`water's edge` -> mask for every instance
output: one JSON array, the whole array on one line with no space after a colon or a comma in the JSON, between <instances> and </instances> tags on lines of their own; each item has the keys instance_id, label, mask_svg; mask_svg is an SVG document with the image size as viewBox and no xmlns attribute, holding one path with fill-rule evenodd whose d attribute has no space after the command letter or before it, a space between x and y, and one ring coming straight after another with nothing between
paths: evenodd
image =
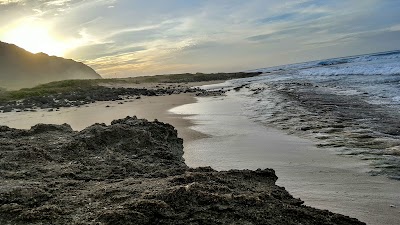
<instances>
[{"instance_id":1,"label":"water's edge","mask_svg":"<svg viewBox=\"0 0 400 225\"><path fill-rule=\"evenodd\" d=\"M195 125L192 129L211 135L211 137L186 143L184 157L188 166L211 166L220 170L270 168L275 169L279 178L278 184L283 186L296 197L303 199L307 205L319 208L325 209L355 217L370 224L382 224L382 220L387 224L398 224L398 220L400 201L398 194L400 187L400 182L389 180L384 177L372 177L366 173L368 169L368 164L355 158L339 156L330 151L316 148L310 140L287 135L284 132L267 127L250 119L246 112L245 100L239 96L240 92L228 92L228 97L206 98L199 98L197 103L181 106L170 110L174 113L190 115L189 119L194 120Z\"/></svg>"}]
</instances>

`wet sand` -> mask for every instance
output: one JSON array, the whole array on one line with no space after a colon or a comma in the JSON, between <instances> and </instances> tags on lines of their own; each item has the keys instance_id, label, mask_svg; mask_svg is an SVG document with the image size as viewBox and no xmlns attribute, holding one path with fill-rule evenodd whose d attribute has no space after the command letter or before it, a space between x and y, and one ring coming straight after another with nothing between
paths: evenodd
<instances>
[{"instance_id":1,"label":"wet sand","mask_svg":"<svg viewBox=\"0 0 400 225\"><path fill-rule=\"evenodd\" d=\"M242 110L241 103L230 93L228 97L202 98L196 103L178 107L172 110L174 113L193 114L189 118L197 122L192 128L196 130L210 135L210 138L194 140L186 143L184 159L189 166L210 166L218 170L241 169L274 168L279 178L277 184L283 186L293 195L304 200L306 205L328 210L350 216L372 225L395 225L400 224L400 182L381 177L372 177L365 172L369 169L367 163L354 158L335 155L333 151L316 148L312 141L288 135L279 130L269 128L249 120Z\"/></svg>"},{"instance_id":2,"label":"wet sand","mask_svg":"<svg viewBox=\"0 0 400 225\"><path fill-rule=\"evenodd\" d=\"M185 116L173 114L167 111L175 106L197 102L193 94L180 94L174 95L150 97L143 97L139 99L125 101L105 102L98 102L80 107L62 108L58 111L49 112L46 110L41 110L37 112L20 112L4 113L0 114L0 125L5 125L13 128L28 129L32 126L38 123L53 124L58 124L69 123L74 130L81 130L95 123L101 123L110 124L112 120L136 115L139 118L144 118L150 120L158 119L160 121L172 124L178 131L178 135L186 141L207 137L206 135L189 128L194 125L194 122L185 118Z\"/></svg>"},{"instance_id":3,"label":"wet sand","mask_svg":"<svg viewBox=\"0 0 400 225\"><path fill-rule=\"evenodd\" d=\"M96 122L109 124L112 120L134 115L151 120L155 119L172 124L177 128L179 136L184 139L185 153L184 157L188 166L211 166L218 170L241 169L274 168L279 176L278 184L285 187L291 194L304 200L307 205L355 217L369 224L398 224L400 212L400 197L398 193L400 189L400 182L391 181L381 177L371 177L365 173L366 165L357 160L337 156L329 152L314 147L311 141L287 135L278 130L270 129L250 121L243 115L238 104L228 98L214 97L196 99L193 95L189 94L167 96L147 97L129 102L122 101L110 102L100 102L77 108L67 108L52 112L43 111L35 112L8 113L0 114L0 125L5 125L17 128L29 128L38 123L53 123L57 124L68 123L76 130L80 130ZM170 113L168 110L175 107Z\"/></svg>"}]
</instances>

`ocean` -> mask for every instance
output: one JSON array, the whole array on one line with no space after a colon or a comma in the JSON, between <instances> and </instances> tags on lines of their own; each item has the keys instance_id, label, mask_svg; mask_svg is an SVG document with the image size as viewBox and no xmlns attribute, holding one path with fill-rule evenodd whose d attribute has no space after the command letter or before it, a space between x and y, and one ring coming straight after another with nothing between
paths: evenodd
<instances>
[{"instance_id":1,"label":"ocean","mask_svg":"<svg viewBox=\"0 0 400 225\"><path fill-rule=\"evenodd\" d=\"M253 78L228 81L225 88L234 88L241 97L247 99L244 105L248 117L257 122L283 130L290 134L312 139L318 147L332 150L341 155L352 156L369 162L371 169L367 172L373 175L383 175L393 179L400 180L400 51L385 52L308 62L253 70L263 72L262 76Z\"/></svg>"},{"instance_id":2,"label":"ocean","mask_svg":"<svg viewBox=\"0 0 400 225\"><path fill-rule=\"evenodd\" d=\"M226 96L198 98L196 103L180 106L171 110L171 112L184 115L194 123L193 129L210 137L184 143L184 157L186 162L190 167L210 166L218 170L241 169L274 168L279 178L277 184L283 186L296 197L300 197L308 205L352 216L373 225L386 224L399 224L400 195L398 191L400 187L400 101L400 51L388 52L324 60L252 70L264 72L261 76L227 81L220 84L202 86L202 88L212 90L226 90Z\"/></svg>"}]
</instances>

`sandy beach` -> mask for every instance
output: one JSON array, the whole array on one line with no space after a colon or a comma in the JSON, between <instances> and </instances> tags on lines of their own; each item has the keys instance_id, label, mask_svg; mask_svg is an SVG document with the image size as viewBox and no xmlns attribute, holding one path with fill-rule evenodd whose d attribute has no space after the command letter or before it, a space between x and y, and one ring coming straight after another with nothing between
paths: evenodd
<instances>
[{"instance_id":1,"label":"sandy beach","mask_svg":"<svg viewBox=\"0 0 400 225\"><path fill-rule=\"evenodd\" d=\"M279 178L277 184L284 187L293 195L304 200L306 205L332 211L350 216L372 225L388 224L395 225L399 223L400 207L400 198L399 194L400 183L382 176L372 176L366 173L369 169L368 164L355 158L339 156L332 151L317 148L312 141L291 135L287 135L283 131L261 125L248 119L242 110L240 102L232 91L227 97L201 98L195 103L181 106L172 110L174 113L191 114L189 118L195 121L193 129L210 135L210 138L191 141L186 144L184 159L188 165L194 167L208 165L218 170L241 169L274 168Z\"/></svg>"},{"instance_id":2,"label":"sandy beach","mask_svg":"<svg viewBox=\"0 0 400 225\"><path fill-rule=\"evenodd\" d=\"M142 97L141 99L103 102L98 102L80 107L62 108L58 111L49 112L46 110L39 110L36 112L16 112L0 114L0 124L14 128L23 129L28 129L38 123L51 124L58 124L69 123L74 130L81 130L95 123L102 123L109 124L112 120L129 116L136 116L139 118L144 118L152 121L156 119L163 122L171 124L177 129L180 137L187 141L207 137L207 135L189 128L195 125L193 121L186 119L184 115L178 115L168 112L169 109L182 105L197 102L193 94L188 93L186 94L173 95L150 97ZM145 85L147 88L156 86L156 84ZM200 85L205 83L199 83Z\"/></svg>"},{"instance_id":3,"label":"sandy beach","mask_svg":"<svg viewBox=\"0 0 400 225\"><path fill-rule=\"evenodd\" d=\"M279 178L278 184L286 187L289 192L305 201L307 205L355 217L368 224L396 224L400 201L396 195L399 185L395 182L388 182L382 177L370 177L362 171L365 165L316 149L310 141L287 135L280 131L251 123L244 119L239 107L224 97L212 97L197 99L192 93L166 96L146 97L139 99L108 102L99 102L81 107L63 108L58 111L49 112L44 110L36 112L0 113L0 124L15 128L27 129L38 123L57 124L69 123L74 130L81 130L94 123L104 123L108 124L115 119L130 116L152 120L156 119L160 121L172 124L178 131L178 136L184 139L185 160L188 166L211 166L217 170L271 168L275 169ZM149 86L158 86L153 84Z\"/></svg>"},{"instance_id":4,"label":"sandy beach","mask_svg":"<svg viewBox=\"0 0 400 225\"><path fill-rule=\"evenodd\" d=\"M58 124L69 123L74 130L81 130L95 123L101 123L110 124L111 120L122 118L129 116L135 116L147 119L151 121L156 119L172 125L178 130L179 136L187 142L209 136L189 128L195 125L193 121L185 118L185 115L179 115L169 112L170 109L182 105L193 103L197 101L193 93L183 93L163 96L143 96L139 99L129 99L117 101L110 101L98 102L78 107L62 108L50 112L45 109L40 109L35 112L24 111L22 112L0 113L0 124L14 128L23 129L28 129L38 123L51 124ZM195 87L220 83L220 81L206 81L208 82L174 83L153 83L135 84L131 83L127 84L111 84L104 83L103 85L110 88L138 88L153 89L179 86L184 88Z\"/></svg>"}]
</instances>

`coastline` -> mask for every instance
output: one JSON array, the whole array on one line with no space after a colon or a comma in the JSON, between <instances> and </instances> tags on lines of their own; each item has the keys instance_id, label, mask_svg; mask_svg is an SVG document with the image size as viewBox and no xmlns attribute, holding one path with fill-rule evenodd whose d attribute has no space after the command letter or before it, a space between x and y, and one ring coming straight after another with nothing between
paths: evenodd
<instances>
[{"instance_id":1,"label":"coastline","mask_svg":"<svg viewBox=\"0 0 400 225\"><path fill-rule=\"evenodd\" d=\"M1 127L0 138L2 153L0 160L0 197L2 204L0 208L0 224L169 224L327 224L348 225L365 224L354 218L302 205L303 201L294 197L283 188L275 184L277 177L272 169L216 171L210 167L190 168L184 163L182 139L178 138L176 129L171 125L156 121L151 122L133 116L112 121L111 125L94 124L79 132L73 131L70 125L38 124L28 130Z\"/></svg>"},{"instance_id":2,"label":"coastline","mask_svg":"<svg viewBox=\"0 0 400 225\"><path fill-rule=\"evenodd\" d=\"M48 112L44 110L36 112L24 112L8 114L0 114L0 125L5 125L16 128L28 129L32 126L38 123L58 124L67 123L71 125L74 130L81 130L94 123L104 123L109 124L112 120L136 115L139 118L144 118L150 120L156 119L162 122L169 123L175 127L178 131L178 136L184 140L185 154L192 150L190 145L210 142L216 136L195 128L203 125L201 121L191 118L194 115L184 114L177 114L171 113L171 109L181 106L188 106L197 102L197 98L192 94L180 94L178 95L172 95L152 97L143 97L140 99L126 101L100 102L77 108L64 108L59 111ZM188 166L211 166L221 170L236 169L258 169L256 168L246 168L242 167L234 168L224 168L214 164L193 165L186 159ZM305 205L327 209L326 205L318 205L319 198L311 204L307 200ZM288 187L281 180L289 178L282 177L278 171L278 184ZM276 165L269 165L261 166L254 164L255 167L271 168L275 169ZM214 84L221 82L203 82L195 85ZM272 136L272 139L282 139L283 135ZM295 194L295 197L301 197L295 192L288 188L289 192ZM294 140L293 144L297 145L300 144L299 140ZM153 84L145 87L151 88L160 84ZM230 108L221 107L222 111L230 110ZM275 145L281 149L285 146ZM202 149L208 145L201 145ZM346 211L341 213L348 214ZM220 144L215 147L221 147ZM228 152L226 156L231 155ZM273 132L270 134L278 134ZM214 158L218 158L211 155Z\"/></svg>"},{"instance_id":3,"label":"coastline","mask_svg":"<svg viewBox=\"0 0 400 225\"><path fill-rule=\"evenodd\" d=\"M75 130L79 131L95 123L104 123L108 125L114 120L118 118L124 118L128 116L136 116L151 121L156 119L163 122L173 125L178 131L178 136L186 141L184 144L189 141L208 137L210 136L189 128L194 125L194 121L187 119L185 115L177 115L169 112L169 110L175 107L196 102L195 93L185 93L181 92L178 94L151 96L140 96L140 98L108 101L97 101L93 103L74 107L62 107L58 109L39 109L36 111L27 111L0 113L0 125L8 126L12 128L23 129L29 129L33 126L39 123L48 124L60 124L67 123ZM186 89L206 85L212 85L224 82L219 80L213 80L211 81L206 81L182 83L121 83L101 83L98 85L110 88L129 88L149 90L176 88Z\"/></svg>"},{"instance_id":4,"label":"coastline","mask_svg":"<svg viewBox=\"0 0 400 225\"><path fill-rule=\"evenodd\" d=\"M388 224L393 225L398 224L398 220L400 199L398 195L399 182L382 177L371 176L365 172L368 168L366 163L353 158L336 155L332 152L316 148L312 141L287 134L280 130L270 128L250 120L244 115L232 91L227 97L207 98L200 98L197 103L181 106L172 110L174 113L194 114L188 118L194 120L196 124L193 129L210 135L211 138L195 140L186 144L184 157L188 166L194 167L199 166L210 166L218 170L241 169L274 168L279 178L277 184L284 187L295 196L303 200L307 205L351 216L372 225Z\"/></svg>"},{"instance_id":5,"label":"coastline","mask_svg":"<svg viewBox=\"0 0 400 225\"><path fill-rule=\"evenodd\" d=\"M168 110L181 105L195 103L196 99L193 94L189 93L183 93L185 94L149 97L144 97L130 101L117 101L97 102L83 107L62 108L58 111L49 112L45 110L34 112L16 112L0 114L0 125L5 125L13 128L22 129L28 129L38 123L51 124L61 124L65 123L70 124L74 130L81 130L95 123L101 123L110 124L114 119L121 118L128 116L135 116L151 121L156 119L163 122L173 125L178 131L178 135L186 141L194 140L208 136L189 128L195 124L183 115L176 115L168 112Z\"/></svg>"}]
</instances>

